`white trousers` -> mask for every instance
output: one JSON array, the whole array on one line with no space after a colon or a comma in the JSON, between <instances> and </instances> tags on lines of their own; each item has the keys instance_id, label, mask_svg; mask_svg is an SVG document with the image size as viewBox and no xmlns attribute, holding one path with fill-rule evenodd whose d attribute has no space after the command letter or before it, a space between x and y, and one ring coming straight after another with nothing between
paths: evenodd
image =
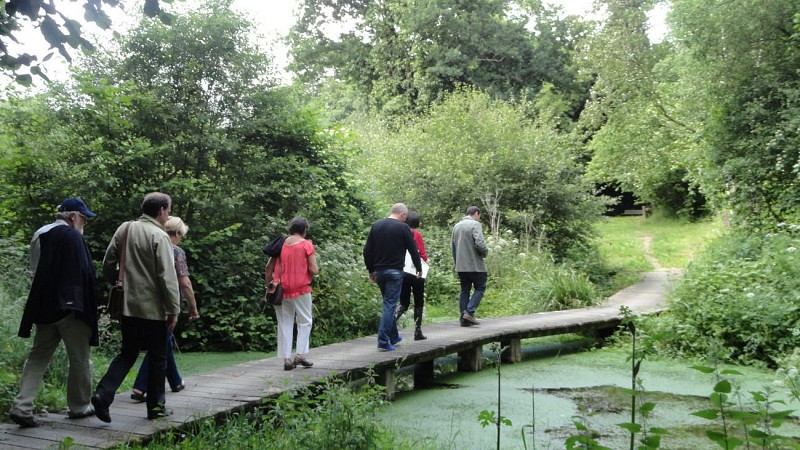
<instances>
[{"instance_id":1,"label":"white trousers","mask_svg":"<svg viewBox=\"0 0 800 450\"><path fill-rule=\"evenodd\" d=\"M312 301L311 294L307 293L295 298L287 299L283 299L282 305L275 307L278 327L277 340L278 346L277 350L278 356L287 359L292 357L292 346L294 326L296 320L298 330L296 348L296 353L302 355L308 353L309 347L310 334L312 326Z\"/></svg>"}]
</instances>

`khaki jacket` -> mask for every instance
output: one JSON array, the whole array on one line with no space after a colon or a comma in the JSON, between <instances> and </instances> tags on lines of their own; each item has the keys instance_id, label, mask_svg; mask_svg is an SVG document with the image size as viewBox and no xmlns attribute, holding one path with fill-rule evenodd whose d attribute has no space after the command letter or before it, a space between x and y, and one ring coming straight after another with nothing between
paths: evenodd
<instances>
[{"instance_id":1,"label":"khaki jacket","mask_svg":"<svg viewBox=\"0 0 800 450\"><path fill-rule=\"evenodd\" d=\"M106 251L103 263L103 275L112 284L117 281L119 256L126 228L128 231L125 264L123 316L152 320L166 320L168 315L177 315L180 311L180 296L177 276L174 265L174 251L170 240L162 225L144 213L138 220L124 223L116 231Z\"/></svg>"}]
</instances>

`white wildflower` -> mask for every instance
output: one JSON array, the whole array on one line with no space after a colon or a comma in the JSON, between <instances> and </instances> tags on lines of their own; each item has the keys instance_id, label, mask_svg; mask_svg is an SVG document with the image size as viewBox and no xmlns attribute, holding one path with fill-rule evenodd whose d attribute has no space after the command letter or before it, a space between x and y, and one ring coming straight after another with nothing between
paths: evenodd
<instances>
[{"instance_id":1,"label":"white wildflower","mask_svg":"<svg viewBox=\"0 0 800 450\"><path fill-rule=\"evenodd\" d=\"M793 246L791 246L786 249L787 252L792 253L798 250L797 249L797 248Z\"/></svg>"}]
</instances>

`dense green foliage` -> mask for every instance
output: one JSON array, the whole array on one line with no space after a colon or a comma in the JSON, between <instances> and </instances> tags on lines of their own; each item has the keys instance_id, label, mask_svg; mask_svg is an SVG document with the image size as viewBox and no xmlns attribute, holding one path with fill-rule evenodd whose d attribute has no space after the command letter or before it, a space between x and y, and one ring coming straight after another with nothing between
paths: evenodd
<instances>
[{"instance_id":1,"label":"dense green foliage","mask_svg":"<svg viewBox=\"0 0 800 450\"><path fill-rule=\"evenodd\" d=\"M157 438L145 446L149 449L199 449L208 448L210 442L216 443L215 447L221 449L261 449L265 447L287 449L346 449L405 448L402 437L393 435L373 419L374 412L383 404L383 388L372 384L365 385L357 392L341 382L330 382L314 390L304 389L299 392L288 391L275 399L268 399L255 411L224 418L221 425L210 419L200 422L187 439L185 432L171 432Z\"/></svg>"},{"instance_id":2,"label":"dense green foliage","mask_svg":"<svg viewBox=\"0 0 800 450\"><path fill-rule=\"evenodd\" d=\"M285 231L285 225L293 215L303 215L311 221L313 237L322 242L360 230L365 206L348 179L347 158L350 146L343 134L320 128L315 113L296 102L288 90L275 87L270 80L269 60L247 42L248 21L230 12L224 3L210 2L200 10L177 19L171 28L147 19L120 42L119 51L95 56L72 82L37 97L8 99L1 112L5 140L11 148L0 163L3 180L0 219L7 222L0 233L12 233L23 243L34 229L52 218L54 206L65 196L84 196L98 216L86 229L86 236L98 260L117 225L138 216L138 205L146 192L158 189L173 196L173 214L182 217L191 229L184 243L203 318L187 333L186 349L266 349L274 340L274 323L263 312L263 267L266 260L259 250L268 237Z\"/></svg>"},{"instance_id":3,"label":"dense green foliage","mask_svg":"<svg viewBox=\"0 0 800 450\"><path fill-rule=\"evenodd\" d=\"M716 241L699 260L692 263L673 294L669 312L657 321L655 336L668 352L684 356L704 356L712 353L723 360L740 363L763 362L774 367L779 359L792 352L800 343L798 313L798 302L800 298L800 282L797 276L800 260L796 250L800 245L800 235L796 226L781 227L781 231L761 236L736 233Z\"/></svg>"},{"instance_id":4,"label":"dense green foliage","mask_svg":"<svg viewBox=\"0 0 800 450\"><path fill-rule=\"evenodd\" d=\"M426 221L442 226L451 226L462 217L467 206L476 205L482 207L493 235L499 233L501 225L530 241L537 240L561 259L573 248L586 243L591 230L590 225L603 210L599 199L590 195L592 186L585 181L573 156L577 144L549 120L529 120L521 109L512 104L490 99L488 95L468 89L450 94L443 103L432 107L429 113L412 120L391 132L376 124L364 131L361 143L368 158L361 170L365 178L369 177L382 198L397 198L417 209Z\"/></svg>"},{"instance_id":5,"label":"dense green foliage","mask_svg":"<svg viewBox=\"0 0 800 450\"><path fill-rule=\"evenodd\" d=\"M303 4L299 19L290 36L293 61L291 68L301 82L318 85L326 81L337 84L339 93L353 90L369 100L366 104L389 116L425 111L429 105L440 101L450 92L462 85L477 87L498 98L517 98L537 93L546 82L555 87L571 100L571 110L578 109L585 94L570 65L576 39L587 30L580 22L558 20L555 12L538 2L499 0L468 2L453 0L439 0L419 3L397 0L378 2L355 0L338 1L324 0L307 0ZM530 20L536 23L536 32L527 26ZM330 31L336 24L343 30L336 32ZM341 101L351 97L348 93Z\"/></svg>"}]
</instances>

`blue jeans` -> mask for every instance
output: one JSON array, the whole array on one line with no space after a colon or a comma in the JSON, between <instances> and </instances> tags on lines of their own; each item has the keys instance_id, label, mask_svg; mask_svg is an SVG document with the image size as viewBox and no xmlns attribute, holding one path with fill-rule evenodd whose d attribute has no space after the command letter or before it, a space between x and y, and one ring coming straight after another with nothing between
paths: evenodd
<instances>
[{"instance_id":1,"label":"blue jeans","mask_svg":"<svg viewBox=\"0 0 800 450\"><path fill-rule=\"evenodd\" d=\"M380 289L383 299L382 315L378 330L378 345L383 346L396 343L399 339L399 334L396 323L395 316L395 312L399 301L403 280L403 271L396 269L387 269L385 270L375 271L376 282Z\"/></svg>"},{"instance_id":2,"label":"blue jeans","mask_svg":"<svg viewBox=\"0 0 800 450\"><path fill-rule=\"evenodd\" d=\"M179 373L175 360L173 350L174 338L172 333L168 333L167 340L166 369L166 377L171 389L173 390L180 386L183 382L182 378ZM149 358L146 354L140 366L133 388L143 393L147 393L147 382L149 371Z\"/></svg>"},{"instance_id":3,"label":"blue jeans","mask_svg":"<svg viewBox=\"0 0 800 450\"><path fill-rule=\"evenodd\" d=\"M458 272L461 287L459 300L460 306L460 314L467 312L473 316L480 303L486 289L487 281L487 272ZM470 297L470 292L474 285L474 291Z\"/></svg>"}]
</instances>

